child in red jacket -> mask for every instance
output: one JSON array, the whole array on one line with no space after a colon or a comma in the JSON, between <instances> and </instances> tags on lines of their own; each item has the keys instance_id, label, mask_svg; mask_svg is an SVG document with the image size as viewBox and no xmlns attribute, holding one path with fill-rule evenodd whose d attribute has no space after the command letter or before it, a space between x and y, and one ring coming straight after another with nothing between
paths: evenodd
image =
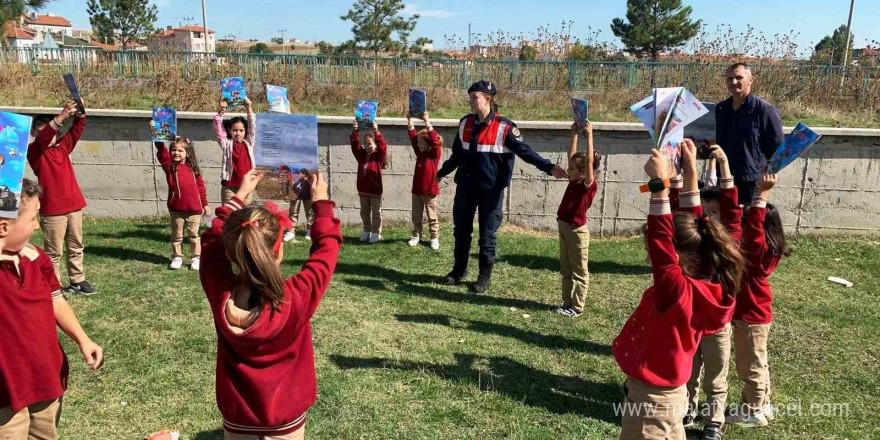
<instances>
[{"instance_id":1,"label":"child in red jacket","mask_svg":"<svg viewBox=\"0 0 880 440\"><path fill-rule=\"evenodd\" d=\"M612 351L618 364L627 377L624 387L626 396L623 407L621 439L684 439L683 417L687 409L687 393L685 385L691 373L693 356L704 333L718 331L733 312L733 297L741 278L744 261L737 245L729 236L723 225L700 212L702 208L696 207L697 216L684 212L672 213L664 180L670 174L660 152L654 149L645 169L651 180L652 191L646 236L654 283L643 295L641 301L614 341ZM695 146L687 141L682 144L684 190L697 191Z\"/></svg>"},{"instance_id":2,"label":"child in red jacket","mask_svg":"<svg viewBox=\"0 0 880 440\"><path fill-rule=\"evenodd\" d=\"M387 145L375 122L373 123L372 132L366 133L361 143L357 120L356 119L350 139L352 152L358 164L357 179L356 185L360 199L360 211L363 224L363 230L360 240L364 242L377 243L381 238L382 225L381 208L383 190L382 179L382 170L386 159Z\"/></svg>"},{"instance_id":3,"label":"child in red jacket","mask_svg":"<svg viewBox=\"0 0 880 440\"><path fill-rule=\"evenodd\" d=\"M235 196L225 205L217 209L213 225L202 237L204 266L200 272L200 279L211 308L218 338L216 382L216 395L226 438L302 438L307 411L316 400L316 379L310 322L328 286L335 268L342 241L340 222L333 214L334 203L327 198L327 183L317 172L312 180L315 220L311 231L312 243L310 256L299 273L284 281L279 265L283 258L283 234L289 226L289 218L274 203L244 208L243 200L254 190L262 175L251 170L244 176Z\"/></svg>"},{"instance_id":4,"label":"child in red jacket","mask_svg":"<svg viewBox=\"0 0 880 440\"><path fill-rule=\"evenodd\" d=\"M738 295L733 319L736 373L744 383L740 405L729 415L726 422L744 427L757 427L766 425L774 416L770 398L770 377L767 351L772 315L773 294L767 279L779 264L783 256L787 257L792 253L786 242L781 219L777 208L768 202L772 188L778 183L777 175L764 175L760 181L754 198L747 212L745 228L743 234L743 249L748 261Z\"/></svg>"},{"instance_id":5,"label":"child in red jacket","mask_svg":"<svg viewBox=\"0 0 880 440\"><path fill-rule=\"evenodd\" d=\"M44 236L44 248L51 259L60 282L60 269L61 259L65 247L67 252L67 269L70 282L67 290L75 294L88 295L96 294L96 290L86 279L83 266L84 250L82 229L83 213L86 202L78 183L70 157L86 126L86 115L77 112L75 103L69 102L56 117L47 120L38 118L34 125L35 139L29 146L27 154L28 161L44 191L40 199L40 222ZM73 123L68 132L59 138L59 130L72 115Z\"/></svg>"},{"instance_id":6,"label":"child in red jacket","mask_svg":"<svg viewBox=\"0 0 880 440\"><path fill-rule=\"evenodd\" d=\"M4 329L0 349L0 439L58 439L57 424L60 419L61 399L67 388L68 362L59 342L56 326L75 342L93 372L103 364L103 350L89 338L61 293L61 287L50 259L41 249L27 242L38 227L37 216L40 204L39 199L40 188L35 182L25 179L22 184L18 215L16 219L0 218L0 328Z\"/></svg>"},{"instance_id":7,"label":"child in red jacket","mask_svg":"<svg viewBox=\"0 0 880 440\"><path fill-rule=\"evenodd\" d=\"M416 133L411 117L407 117L408 133L416 159L412 189L412 213L413 231L408 246L416 246L422 238L423 220L423 213L427 215L430 234L430 247L434 250L439 250L439 218L437 210L437 197L440 191L438 182L435 178L439 161L442 157L443 140L432 127L427 111L422 118L427 128Z\"/></svg>"},{"instance_id":8,"label":"child in red jacket","mask_svg":"<svg viewBox=\"0 0 880 440\"><path fill-rule=\"evenodd\" d=\"M165 173L168 186L168 195L167 204L170 214L172 250L172 260L169 268L173 270L181 269L183 262L182 244L184 236L184 230L191 243L192 257L190 265L191 270L199 271L201 250L199 234L199 228L202 214L209 214L209 208L205 184L200 171L192 142L188 138L178 137L169 150L164 142L156 142L157 156L160 165Z\"/></svg>"}]
</instances>

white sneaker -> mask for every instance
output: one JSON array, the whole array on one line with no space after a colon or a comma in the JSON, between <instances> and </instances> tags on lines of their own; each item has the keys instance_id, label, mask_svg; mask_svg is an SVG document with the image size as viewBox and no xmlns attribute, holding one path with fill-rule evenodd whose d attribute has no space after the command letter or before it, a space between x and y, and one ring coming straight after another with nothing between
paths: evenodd
<instances>
[{"instance_id":1,"label":"white sneaker","mask_svg":"<svg viewBox=\"0 0 880 440\"><path fill-rule=\"evenodd\" d=\"M200 267L200 257L193 257L190 264L190 269L195 271L199 271Z\"/></svg>"},{"instance_id":2,"label":"white sneaker","mask_svg":"<svg viewBox=\"0 0 880 440\"><path fill-rule=\"evenodd\" d=\"M727 424L735 425L744 428L754 428L766 426L768 423L764 410L755 414L750 414L750 411L746 410L747 405L741 405L737 412L732 413L734 414L727 415L725 420Z\"/></svg>"},{"instance_id":3,"label":"white sneaker","mask_svg":"<svg viewBox=\"0 0 880 440\"><path fill-rule=\"evenodd\" d=\"M411 237L407 243L410 247L413 247L419 244L420 240L420 237L414 236L412 237Z\"/></svg>"},{"instance_id":4,"label":"white sneaker","mask_svg":"<svg viewBox=\"0 0 880 440\"><path fill-rule=\"evenodd\" d=\"M360 240L361 242L365 242L369 240L370 236L370 232L368 231L363 231L361 235Z\"/></svg>"},{"instance_id":5,"label":"white sneaker","mask_svg":"<svg viewBox=\"0 0 880 440\"><path fill-rule=\"evenodd\" d=\"M169 268L172 270L177 270L181 268L183 264L183 259L180 257L174 257L171 262Z\"/></svg>"},{"instance_id":6,"label":"white sneaker","mask_svg":"<svg viewBox=\"0 0 880 440\"><path fill-rule=\"evenodd\" d=\"M775 419L775 413L773 405L771 403L767 403L763 406L762 411L765 417L768 421L771 421Z\"/></svg>"},{"instance_id":7,"label":"white sneaker","mask_svg":"<svg viewBox=\"0 0 880 440\"><path fill-rule=\"evenodd\" d=\"M295 237L295 231L293 230L289 230L284 233L283 238L282 238L284 242L288 242L294 239Z\"/></svg>"},{"instance_id":8,"label":"white sneaker","mask_svg":"<svg viewBox=\"0 0 880 440\"><path fill-rule=\"evenodd\" d=\"M310 231L307 231L304 237L306 240L311 241Z\"/></svg>"},{"instance_id":9,"label":"white sneaker","mask_svg":"<svg viewBox=\"0 0 880 440\"><path fill-rule=\"evenodd\" d=\"M371 233L369 239L369 243L376 243L382 239L381 234L375 233Z\"/></svg>"},{"instance_id":10,"label":"white sneaker","mask_svg":"<svg viewBox=\"0 0 880 440\"><path fill-rule=\"evenodd\" d=\"M430 248L433 250L439 250L440 245L439 243L439 239L437 238L435 238L430 240Z\"/></svg>"}]
</instances>

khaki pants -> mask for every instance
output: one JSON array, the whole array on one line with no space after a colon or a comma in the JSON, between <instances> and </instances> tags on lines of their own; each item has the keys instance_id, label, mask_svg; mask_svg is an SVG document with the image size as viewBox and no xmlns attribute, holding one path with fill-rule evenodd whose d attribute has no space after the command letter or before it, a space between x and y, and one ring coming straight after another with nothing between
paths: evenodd
<instances>
[{"instance_id":1,"label":"khaki pants","mask_svg":"<svg viewBox=\"0 0 880 440\"><path fill-rule=\"evenodd\" d=\"M190 241L192 256L196 257L200 256L200 241L199 230L201 218L200 214L191 215L187 213L172 212L170 215L172 250L172 257L183 257L182 248L182 244L185 232Z\"/></svg>"},{"instance_id":2,"label":"khaki pants","mask_svg":"<svg viewBox=\"0 0 880 440\"><path fill-rule=\"evenodd\" d=\"M57 428L60 420L61 410L61 398L53 400L35 403L13 414L11 407L0 408L0 439L5 440L53 440L58 439Z\"/></svg>"},{"instance_id":3,"label":"khaki pants","mask_svg":"<svg viewBox=\"0 0 880 440\"><path fill-rule=\"evenodd\" d=\"M624 390L625 396L622 415L620 440L685 440L685 433L682 420L686 411L687 401L687 392L684 386L670 388L654 387L637 380L628 377L624 384Z\"/></svg>"},{"instance_id":4,"label":"khaki pants","mask_svg":"<svg viewBox=\"0 0 880 440\"><path fill-rule=\"evenodd\" d=\"M712 335L704 335L694 356L691 377L687 384L689 402L688 411L696 417L699 409L698 403L701 366L704 371L702 382L702 388L706 397L706 412L699 411L702 416L704 424L720 427L724 425L728 384L727 379L731 346L731 326L729 322L721 331Z\"/></svg>"},{"instance_id":5,"label":"khaki pants","mask_svg":"<svg viewBox=\"0 0 880 440\"><path fill-rule=\"evenodd\" d=\"M71 282L78 283L85 280L83 264L84 257L83 232L83 212L80 210L63 215L53 216L41 216L40 223L44 233L44 249L51 259L57 277L61 282L60 265L64 247L67 252L67 266L68 276Z\"/></svg>"},{"instance_id":6,"label":"khaki pants","mask_svg":"<svg viewBox=\"0 0 880 440\"><path fill-rule=\"evenodd\" d=\"M221 186L221 202L223 205L227 204L236 193L240 187L229 187ZM243 201L245 205L249 205L252 201L253 193L250 193Z\"/></svg>"},{"instance_id":7,"label":"khaki pants","mask_svg":"<svg viewBox=\"0 0 880 440\"><path fill-rule=\"evenodd\" d=\"M232 433L224 429L224 440L304 440L305 424L303 424L300 428L295 431L285 435L277 436L263 436L239 434Z\"/></svg>"},{"instance_id":8,"label":"khaki pants","mask_svg":"<svg viewBox=\"0 0 880 440\"><path fill-rule=\"evenodd\" d=\"M562 278L562 295L563 307L570 307L579 313L583 311L589 284L588 259L590 239L590 234L586 224L574 229L568 222L558 221L559 237L559 245L560 271Z\"/></svg>"},{"instance_id":9,"label":"khaki pants","mask_svg":"<svg viewBox=\"0 0 880 440\"><path fill-rule=\"evenodd\" d=\"M304 209L304 213L307 223L307 227L306 231L310 231L314 220L314 215L312 209L312 200L301 200L297 199L290 202L289 211L289 217L292 221L295 229L300 211Z\"/></svg>"},{"instance_id":10,"label":"khaki pants","mask_svg":"<svg viewBox=\"0 0 880 440\"><path fill-rule=\"evenodd\" d=\"M750 324L743 321L734 320L734 332L735 359L737 375L744 383L742 394L742 403L749 405L750 409L757 410L770 402L770 377L768 359L768 345L769 333L771 324Z\"/></svg>"},{"instance_id":11,"label":"khaki pants","mask_svg":"<svg viewBox=\"0 0 880 440\"><path fill-rule=\"evenodd\" d=\"M434 239L438 238L439 232L439 219L437 211L437 195L424 195L412 194L412 220L413 226L412 237L422 237L423 223L423 213L426 213L430 232L430 238Z\"/></svg>"},{"instance_id":12,"label":"khaki pants","mask_svg":"<svg viewBox=\"0 0 880 440\"><path fill-rule=\"evenodd\" d=\"M360 212L363 224L363 230L378 234L382 233L382 224L381 209L382 199L380 198L366 197L360 196Z\"/></svg>"}]
</instances>

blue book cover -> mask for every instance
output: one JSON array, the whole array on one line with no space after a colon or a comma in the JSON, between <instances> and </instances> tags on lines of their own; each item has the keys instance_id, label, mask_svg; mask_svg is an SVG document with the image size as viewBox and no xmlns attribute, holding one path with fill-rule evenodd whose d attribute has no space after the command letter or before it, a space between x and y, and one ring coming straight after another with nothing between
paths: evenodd
<instances>
[{"instance_id":1,"label":"blue book cover","mask_svg":"<svg viewBox=\"0 0 880 440\"><path fill-rule=\"evenodd\" d=\"M152 138L153 142L175 142L177 133L177 120L176 109L169 107L152 107Z\"/></svg>"},{"instance_id":2,"label":"blue book cover","mask_svg":"<svg viewBox=\"0 0 880 440\"><path fill-rule=\"evenodd\" d=\"M256 167L266 175L257 187L257 196L262 199L276 199L289 193L289 186L285 188L284 182L290 183L290 179L283 179L281 175L289 170L295 174L296 170L305 169L316 173L319 164L318 141L318 123L316 115L297 115L274 113L258 113L256 117L256 133L254 149L254 156Z\"/></svg>"},{"instance_id":3,"label":"blue book cover","mask_svg":"<svg viewBox=\"0 0 880 440\"><path fill-rule=\"evenodd\" d=\"M277 113L283 113L290 114L290 106L288 98L288 90L283 87L266 84L266 96L270 107L268 112Z\"/></svg>"},{"instance_id":4,"label":"blue book cover","mask_svg":"<svg viewBox=\"0 0 880 440\"><path fill-rule=\"evenodd\" d=\"M365 100L358 100L356 105L355 116L358 122L358 126L362 129L369 127L375 122L378 105L378 102Z\"/></svg>"},{"instance_id":5,"label":"blue book cover","mask_svg":"<svg viewBox=\"0 0 880 440\"><path fill-rule=\"evenodd\" d=\"M426 111L426 92L418 89L409 89L409 116L413 118L422 118Z\"/></svg>"},{"instance_id":6,"label":"blue book cover","mask_svg":"<svg viewBox=\"0 0 880 440\"><path fill-rule=\"evenodd\" d=\"M228 108L231 109L244 105L244 101L247 97L246 93L245 82L242 77L231 77L229 78L225 78L220 81L221 87L222 98L226 100L228 104Z\"/></svg>"},{"instance_id":7,"label":"blue book cover","mask_svg":"<svg viewBox=\"0 0 880 440\"><path fill-rule=\"evenodd\" d=\"M0 112L0 216L7 218L18 218L20 196L25 169L27 150L32 122L32 117L8 112Z\"/></svg>"},{"instance_id":8,"label":"blue book cover","mask_svg":"<svg viewBox=\"0 0 880 440\"><path fill-rule=\"evenodd\" d=\"M75 79L71 73L63 74L64 81L68 89L71 94L72 98L77 104L77 109L80 113L85 114L84 104L83 102Z\"/></svg>"},{"instance_id":9,"label":"blue book cover","mask_svg":"<svg viewBox=\"0 0 880 440\"><path fill-rule=\"evenodd\" d=\"M786 135L770 160L767 167L766 174L776 174L783 169L809 149L821 136L802 123L798 123L791 133Z\"/></svg>"},{"instance_id":10,"label":"blue book cover","mask_svg":"<svg viewBox=\"0 0 880 440\"><path fill-rule=\"evenodd\" d=\"M584 128L588 119L588 112L589 104L588 100L575 98L571 98L572 112L574 121L578 126L580 134L585 136L586 133Z\"/></svg>"}]
</instances>

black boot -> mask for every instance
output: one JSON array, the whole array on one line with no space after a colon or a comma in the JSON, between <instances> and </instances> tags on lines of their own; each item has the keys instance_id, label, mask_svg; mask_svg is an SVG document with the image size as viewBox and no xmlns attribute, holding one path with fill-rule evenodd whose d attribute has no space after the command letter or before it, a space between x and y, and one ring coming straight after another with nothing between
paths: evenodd
<instances>
[{"instance_id":1,"label":"black boot","mask_svg":"<svg viewBox=\"0 0 880 440\"><path fill-rule=\"evenodd\" d=\"M491 278L493 265L488 265L480 267L479 272L478 278L476 282L473 287L473 291L476 293L483 293L487 291L491 285Z\"/></svg>"},{"instance_id":2,"label":"black boot","mask_svg":"<svg viewBox=\"0 0 880 440\"><path fill-rule=\"evenodd\" d=\"M467 270L456 267L454 267L444 278L443 280L446 285L452 286L460 284L462 280L466 276Z\"/></svg>"}]
</instances>

